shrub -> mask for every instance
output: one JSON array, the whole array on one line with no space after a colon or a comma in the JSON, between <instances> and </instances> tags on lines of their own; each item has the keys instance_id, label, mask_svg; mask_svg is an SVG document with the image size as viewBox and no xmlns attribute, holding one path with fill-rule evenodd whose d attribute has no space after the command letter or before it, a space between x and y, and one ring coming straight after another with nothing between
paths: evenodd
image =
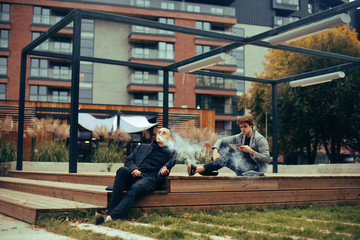
<instances>
[{"instance_id":1,"label":"shrub","mask_svg":"<svg viewBox=\"0 0 360 240\"><path fill-rule=\"evenodd\" d=\"M114 145L110 145L110 146L101 144L97 149L96 149L92 159L92 162L99 163L116 163L125 162L126 157L124 151L118 151Z\"/></svg>"},{"instance_id":2,"label":"shrub","mask_svg":"<svg viewBox=\"0 0 360 240\"><path fill-rule=\"evenodd\" d=\"M115 131L109 131L106 127L102 126L96 128L93 132L93 137L97 138L100 143L93 156L92 162L101 163L106 163L110 164L115 163L125 162L126 157L124 148L126 144L131 138L129 134L119 129Z\"/></svg>"},{"instance_id":3,"label":"shrub","mask_svg":"<svg viewBox=\"0 0 360 240\"><path fill-rule=\"evenodd\" d=\"M69 151L67 147L64 142L54 141L45 141L37 145L36 149L34 151L33 161L48 162L68 162L69 156Z\"/></svg>"},{"instance_id":4,"label":"shrub","mask_svg":"<svg viewBox=\"0 0 360 240\"><path fill-rule=\"evenodd\" d=\"M7 162L9 162L16 161L17 153L15 145L11 142L8 141L0 140L0 163Z\"/></svg>"}]
</instances>

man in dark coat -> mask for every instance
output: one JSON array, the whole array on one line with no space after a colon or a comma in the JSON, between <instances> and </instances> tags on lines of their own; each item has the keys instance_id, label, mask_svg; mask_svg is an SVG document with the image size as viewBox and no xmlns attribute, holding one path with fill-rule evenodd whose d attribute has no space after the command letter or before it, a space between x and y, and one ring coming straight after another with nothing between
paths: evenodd
<instances>
[{"instance_id":1,"label":"man in dark coat","mask_svg":"<svg viewBox=\"0 0 360 240\"><path fill-rule=\"evenodd\" d=\"M155 140L149 144L144 144L138 145L127 159L123 167L119 168L116 174L113 190L110 215L106 216L101 214L95 214L95 225L125 217L128 212L135 202L138 199L152 193L170 172L171 168L176 164L177 151L171 150L167 147L167 142L172 140L172 131L168 128L163 127L159 129ZM123 191L127 191L126 195Z\"/></svg>"}]
</instances>

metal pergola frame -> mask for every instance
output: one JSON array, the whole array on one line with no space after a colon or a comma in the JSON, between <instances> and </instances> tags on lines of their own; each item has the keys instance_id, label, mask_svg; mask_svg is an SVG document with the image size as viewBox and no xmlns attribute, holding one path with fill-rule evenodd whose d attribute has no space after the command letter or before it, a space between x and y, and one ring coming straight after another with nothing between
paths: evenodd
<instances>
[{"instance_id":1,"label":"metal pergola frame","mask_svg":"<svg viewBox=\"0 0 360 240\"><path fill-rule=\"evenodd\" d=\"M278 173L278 164L277 107L277 84L297 80L303 78L316 76L332 72L360 66L360 58L316 50L308 49L286 45L278 45L274 46L262 40L269 37L274 36L292 29L342 13L360 7L360 0L357 0L307 17L286 25L249 37L241 37L186 27L166 24L148 20L124 16L92 11L77 9L73 10L60 21L54 25L46 32L22 49L21 56L20 82L19 93L19 111L17 157L17 161L16 170L22 170L23 156L23 142L25 98L26 81L27 59L28 55L36 56L40 56L71 60L72 64L71 95L70 126L69 161L69 173L77 173L78 142L78 121L80 61L84 61L122 66L135 67L154 70L160 70L164 71L163 93L163 125L168 127L168 104L169 82L169 71L176 72L178 67L221 53L246 45L252 45L262 47L289 51L345 61L347 63L332 67L291 76L275 80L264 79L221 73L203 71L199 70L191 73L192 74L222 77L237 80L260 82L272 85L272 105L273 127L272 131L273 143L272 149L273 165L273 172ZM80 55L81 25L82 18L93 19L99 19L134 25L142 26L212 38L229 41L233 42L232 43L193 57L164 66L154 65L91 57L85 57ZM63 54L59 53L35 51L34 49L72 22L74 22L73 31L73 45L72 54Z\"/></svg>"}]
</instances>

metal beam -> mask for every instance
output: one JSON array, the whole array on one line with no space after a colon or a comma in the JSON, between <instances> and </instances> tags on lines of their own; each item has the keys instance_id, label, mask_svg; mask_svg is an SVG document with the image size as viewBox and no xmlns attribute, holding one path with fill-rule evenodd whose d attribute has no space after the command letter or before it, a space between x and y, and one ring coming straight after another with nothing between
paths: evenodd
<instances>
[{"instance_id":1,"label":"metal beam","mask_svg":"<svg viewBox=\"0 0 360 240\"><path fill-rule=\"evenodd\" d=\"M331 67L326 68L324 69L316 70L300 74L295 75L288 77L282 78L275 81L277 83L281 83L288 82L301 79L325 74L337 71L341 71L347 69L358 67L360 66L360 63L346 63L348 64L343 64Z\"/></svg>"},{"instance_id":2,"label":"metal beam","mask_svg":"<svg viewBox=\"0 0 360 240\"><path fill-rule=\"evenodd\" d=\"M169 96L169 71L165 70L163 73L163 93L163 127L168 127L169 123L168 122L168 114Z\"/></svg>"},{"instance_id":3,"label":"metal beam","mask_svg":"<svg viewBox=\"0 0 360 240\"><path fill-rule=\"evenodd\" d=\"M23 147L24 121L25 101L26 79L27 57L27 52L23 50L21 54L20 78L19 91L19 99L18 120L18 131L17 152L17 161L16 170L22 170L23 162Z\"/></svg>"},{"instance_id":4,"label":"metal beam","mask_svg":"<svg viewBox=\"0 0 360 240\"><path fill-rule=\"evenodd\" d=\"M78 144L78 119L79 97L79 86L80 64L80 60L81 38L81 22L82 20L81 11L75 12L74 21L73 39L72 60L72 68L71 91L71 99L70 122L70 132L69 155L69 173L77 173Z\"/></svg>"},{"instance_id":5,"label":"metal beam","mask_svg":"<svg viewBox=\"0 0 360 240\"><path fill-rule=\"evenodd\" d=\"M272 147L273 167L273 173L277 173L278 171L278 137L277 132L278 132L277 128L278 124L277 105L277 85L278 84L274 83L272 85Z\"/></svg>"}]
</instances>

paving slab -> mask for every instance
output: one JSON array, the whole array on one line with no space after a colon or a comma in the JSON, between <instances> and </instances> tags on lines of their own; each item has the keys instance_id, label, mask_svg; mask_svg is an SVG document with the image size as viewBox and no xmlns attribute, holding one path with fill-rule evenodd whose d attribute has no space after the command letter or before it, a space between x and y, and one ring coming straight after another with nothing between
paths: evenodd
<instances>
[{"instance_id":1,"label":"paving slab","mask_svg":"<svg viewBox=\"0 0 360 240\"><path fill-rule=\"evenodd\" d=\"M74 240L71 238L64 236L52 233L45 230L21 221L15 219L2 214L0 214L0 239L3 240L60 240Z\"/></svg>"}]
</instances>

